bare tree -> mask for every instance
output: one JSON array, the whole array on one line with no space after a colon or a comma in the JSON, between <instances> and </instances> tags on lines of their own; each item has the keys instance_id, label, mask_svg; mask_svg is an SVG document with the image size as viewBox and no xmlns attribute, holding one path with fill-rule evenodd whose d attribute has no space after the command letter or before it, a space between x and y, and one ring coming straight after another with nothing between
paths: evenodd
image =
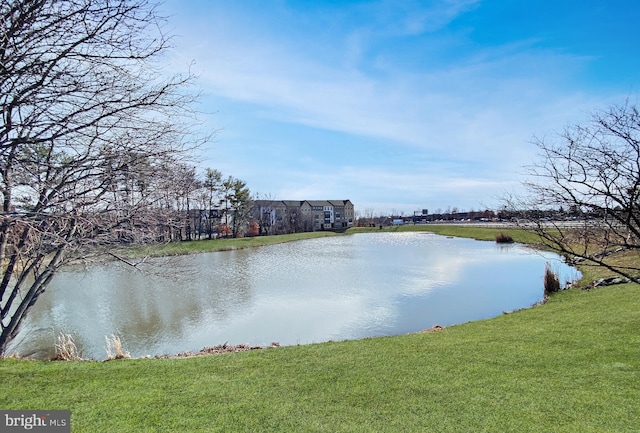
<instances>
[{"instance_id":1,"label":"bare tree","mask_svg":"<svg viewBox=\"0 0 640 433\"><path fill-rule=\"evenodd\" d=\"M265 194L261 196L258 192L253 200L252 198L253 205L250 211L250 218L258 224L258 234L262 236L276 234L276 222L279 215L282 219L282 214L278 215L278 207L278 202L272 194ZM279 204L282 205L282 201Z\"/></svg>"},{"instance_id":2,"label":"bare tree","mask_svg":"<svg viewBox=\"0 0 640 433\"><path fill-rule=\"evenodd\" d=\"M0 355L4 353L10 340L16 335L20 323L62 265L101 245L140 240L154 224L149 209L156 205L159 195L154 189L165 170L197 144L189 132L194 119L190 105L195 96L188 91L191 74L162 77L160 61L170 42L162 30L163 19L153 5L144 0L0 0L0 99L2 122L0 126L0 262L2 273L0 280Z\"/></svg>"},{"instance_id":3,"label":"bare tree","mask_svg":"<svg viewBox=\"0 0 640 433\"><path fill-rule=\"evenodd\" d=\"M285 206L283 218L284 228L284 233L295 233L309 231L313 231L313 225L310 217L304 214L298 202L292 206L288 204Z\"/></svg>"},{"instance_id":4,"label":"bare tree","mask_svg":"<svg viewBox=\"0 0 640 433\"><path fill-rule=\"evenodd\" d=\"M175 207L180 225L178 233L179 240L193 240L193 233L195 229L193 222L192 202L197 202L194 195L202 186L201 182L198 180L195 167L184 164L176 164L170 176L171 180L171 186L175 201ZM199 217L199 209L195 209L198 213Z\"/></svg>"},{"instance_id":5,"label":"bare tree","mask_svg":"<svg viewBox=\"0 0 640 433\"><path fill-rule=\"evenodd\" d=\"M587 122L565 129L562 133L550 140L537 139L535 143L541 151L541 161L530 168L531 180L526 183L530 196L526 199L508 205L525 211L523 226L538 233L546 244L566 255L571 260L580 261L588 265L602 266L617 274L633 280L638 280L640 269L640 139L640 116L637 106L626 103L595 112ZM555 214L556 218L549 218L549 209L559 209ZM619 258L615 262L610 259L615 254Z\"/></svg>"},{"instance_id":6,"label":"bare tree","mask_svg":"<svg viewBox=\"0 0 640 433\"><path fill-rule=\"evenodd\" d=\"M203 235L207 235L210 240L213 234L213 221L216 215L220 201L219 194L222 174L217 170L206 168L202 175L196 175L196 184L197 188L192 192L193 198L190 200L191 204L191 221L195 235L195 239L201 239Z\"/></svg>"}]
</instances>

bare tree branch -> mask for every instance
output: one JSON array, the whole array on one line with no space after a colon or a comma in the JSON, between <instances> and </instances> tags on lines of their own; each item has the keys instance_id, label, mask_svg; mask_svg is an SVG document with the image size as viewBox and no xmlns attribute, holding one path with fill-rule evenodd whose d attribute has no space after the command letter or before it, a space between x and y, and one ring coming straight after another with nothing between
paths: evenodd
<instances>
[{"instance_id":1,"label":"bare tree branch","mask_svg":"<svg viewBox=\"0 0 640 433\"><path fill-rule=\"evenodd\" d=\"M525 184L530 194L526 199L508 200L510 207L519 209L521 214L525 216L522 226L539 234L546 244L564 254L571 260L602 267L632 280L640 281L640 190L640 116L637 107L627 102L602 111L596 111L587 122L568 128L552 140L536 139L535 143L540 151L540 161L529 167L530 179ZM563 221L549 221L544 210L557 209L556 215L563 216ZM623 255L627 260L611 261L612 254Z\"/></svg>"},{"instance_id":2,"label":"bare tree branch","mask_svg":"<svg viewBox=\"0 0 640 433\"><path fill-rule=\"evenodd\" d=\"M181 165L197 146L210 137L193 135L197 114L191 107L197 96L188 89L193 80L192 74L165 76L159 62L170 45L170 39L162 30L165 20L148 0L0 0L0 180L0 325L0 356L17 331L21 322L61 266L98 248L104 249L124 243L142 243L160 240L171 225L170 217L176 209L164 207L167 194L166 175Z\"/></svg>"}]
</instances>

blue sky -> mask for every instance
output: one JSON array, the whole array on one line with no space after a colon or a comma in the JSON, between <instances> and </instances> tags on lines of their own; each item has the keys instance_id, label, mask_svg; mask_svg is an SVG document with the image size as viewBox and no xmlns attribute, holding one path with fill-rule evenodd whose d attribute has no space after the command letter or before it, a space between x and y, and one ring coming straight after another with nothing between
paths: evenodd
<instances>
[{"instance_id":1,"label":"blue sky","mask_svg":"<svg viewBox=\"0 0 640 433\"><path fill-rule=\"evenodd\" d=\"M167 29L176 36L170 64L179 72L190 67L199 77L206 128L219 130L214 141L203 148L201 164L245 180L253 193L278 199L351 199L357 211L383 214L454 208L462 210L496 209L505 193L519 193L525 165L537 160L533 137L550 137L568 125L586 119L591 111L628 100L637 102L640 79L640 1L553 1L477 0L405 1L167 0L161 9L171 17Z\"/></svg>"}]
</instances>

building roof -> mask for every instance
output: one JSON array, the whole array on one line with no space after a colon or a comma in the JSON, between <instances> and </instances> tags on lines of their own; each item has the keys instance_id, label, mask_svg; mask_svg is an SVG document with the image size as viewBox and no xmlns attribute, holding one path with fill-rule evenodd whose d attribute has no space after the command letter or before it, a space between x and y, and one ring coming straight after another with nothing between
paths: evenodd
<instances>
[{"instance_id":1,"label":"building roof","mask_svg":"<svg viewBox=\"0 0 640 433\"><path fill-rule=\"evenodd\" d=\"M278 207L283 206L293 208L298 208L302 206L306 203L312 207L325 206L344 206L348 203L352 203L348 199L346 200L254 200L254 205L265 207Z\"/></svg>"},{"instance_id":2,"label":"building roof","mask_svg":"<svg viewBox=\"0 0 640 433\"><path fill-rule=\"evenodd\" d=\"M346 200L330 200L328 201L331 205L336 206L344 206L348 203L350 203L350 200L348 199Z\"/></svg>"},{"instance_id":3,"label":"building roof","mask_svg":"<svg viewBox=\"0 0 640 433\"><path fill-rule=\"evenodd\" d=\"M254 206L265 207L272 207L270 208L277 207L281 207L284 205L282 200L265 200L259 199L261 200L253 200L253 202Z\"/></svg>"},{"instance_id":4,"label":"building roof","mask_svg":"<svg viewBox=\"0 0 640 433\"><path fill-rule=\"evenodd\" d=\"M332 205L329 201L325 200L307 200L308 203L312 206L332 206Z\"/></svg>"},{"instance_id":5,"label":"building roof","mask_svg":"<svg viewBox=\"0 0 640 433\"><path fill-rule=\"evenodd\" d=\"M288 207L300 207L304 201L296 200L283 200L284 205Z\"/></svg>"}]
</instances>

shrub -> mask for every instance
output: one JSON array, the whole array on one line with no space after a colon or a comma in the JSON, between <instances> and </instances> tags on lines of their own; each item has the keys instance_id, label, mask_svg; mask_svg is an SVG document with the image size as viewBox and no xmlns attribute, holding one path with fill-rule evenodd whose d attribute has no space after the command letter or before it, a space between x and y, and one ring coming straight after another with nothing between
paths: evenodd
<instances>
[{"instance_id":1,"label":"shrub","mask_svg":"<svg viewBox=\"0 0 640 433\"><path fill-rule=\"evenodd\" d=\"M544 282L544 292L545 296L548 296L559 291L560 291L561 287L559 279L557 273L552 270L550 263L547 262L545 267Z\"/></svg>"},{"instance_id":2,"label":"shrub","mask_svg":"<svg viewBox=\"0 0 640 433\"><path fill-rule=\"evenodd\" d=\"M502 233L497 234L495 238L497 243L513 243L514 241L511 236L501 232Z\"/></svg>"}]
</instances>

